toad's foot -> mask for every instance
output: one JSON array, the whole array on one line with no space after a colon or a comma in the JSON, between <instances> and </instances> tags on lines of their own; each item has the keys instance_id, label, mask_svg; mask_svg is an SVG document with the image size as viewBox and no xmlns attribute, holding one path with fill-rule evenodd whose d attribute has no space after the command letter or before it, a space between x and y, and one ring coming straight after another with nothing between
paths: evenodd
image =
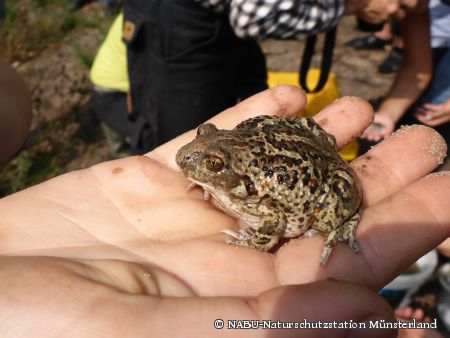
<instances>
[{"instance_id":1,"label":"toad's foot","mask_svg":"<svg viewBox=\"0 0 450 338\"><path fill-rule=\"evenodd\" d=\"M354 239L349 239L348 243L350 247L354 253L358 253L360 250L358 245Z\"/></svg>"},{"instance_id":2,"label":"toad's foot","mask_svg":"<svg viewBox=\"0 0 450 338\"><path fill-rule=\"evenodd\" d=\"M207 201L210 199L210 193L206 190L204 190L203 195L204 200Z\"/></svg>"},{"instance_id":3,"label":"toad's foot","mask_svg":"<svg viewBox=\"0 0 450 338\"><path fill-rule=\"evenodd\" d=\"M194 182L190 181L186 187L185 189L187 193L188 192L195 188L198 184Z\"/></svg>"},{"instance_id":4,"label":"toad's foot","mask_svg":"<svg viewBox=\"0 0 450 338\"><path fill-rule=\"evenodd\" d=\"M310 230L305 231L302 236L306 238L311 238L315 236L319 233L317 230L313 229L308 229Z\"/></svg>"},{"instance_id":5,"label":"toad's foot","mask_svg":"<svg viewBox=\"0 0 450 338\"><path fill-rule=\"evenodd\" d=\"M354 253L359 252L359 247L355 240L354 235L354 227L350 233L342 233L342 227L341 229L332 231L329 234L327 238L326 243L321 255L320 264L322 266L324 266L328 260L333 248L334 248L338 241L348 241L348 244Z\"/></svg>"},{"instance_id":6,"label":"toad's foot","mask_svg":"<svg viewBox=\"0 0 450 338\"><path fill-rule=\"evenodd\" d=\"M325 246L322 252L320 260L320 264L321 266L325 266L327 262L332 251L333 247L331 247Z\"/></svg>"},{"instance_id":7,"label":"toad's foot","mask_svg":"<svg viewBox=\"0 0 450 338\"><path fill-rule=\"evenodd\" d=\"M220 231L226 234L231 237L227 239L227 244L231 244L245 246L254 248L258 249L262 251L267 251L271 249L279 240L278 236L262 234L251 228L241 229L237 232L233 231L229 229L224 229Z\"/></svg>"}]
</instances>

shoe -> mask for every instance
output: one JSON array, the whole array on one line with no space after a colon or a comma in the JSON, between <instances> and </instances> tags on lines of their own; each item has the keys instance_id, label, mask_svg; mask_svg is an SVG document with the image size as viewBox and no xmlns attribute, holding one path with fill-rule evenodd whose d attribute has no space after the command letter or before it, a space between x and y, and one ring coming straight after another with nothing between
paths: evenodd
<instances>
[{"instance_id":1,"label":"shoe","mask_svg":"<svg viewBox=\"0 0 450 338\"><path fill-rule=\"evenodd\" d=\"M401 67L403 59L403 50L400 48L393 48L391 52L385 60L379 65L378 70L379 73L384 74L394 73L399 71Z\"/></svg>"},{"instance_id":2,"label":"shoe","mask_svg":"<svg viewBox=\"0 0 450 338\"><path fill-rule=\"evenodd\" d=\"M361 37L357 37L345 43L345 47L350 47L356 50L383 50L386 45L390 44L391 40L384 40L377 37L373 35L368 35L370 36Z\"/></svg>"}]
</instances>

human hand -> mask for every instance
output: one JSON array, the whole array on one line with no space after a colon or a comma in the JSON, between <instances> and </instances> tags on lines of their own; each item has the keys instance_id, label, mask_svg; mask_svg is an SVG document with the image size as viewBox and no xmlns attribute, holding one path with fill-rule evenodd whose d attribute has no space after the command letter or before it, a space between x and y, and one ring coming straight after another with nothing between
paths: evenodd
<instances>
[{"instance_id":1,"label":"human hand","mask_svg":"<svg viewBox=\"0 0 450 338\"><path fill-rule=\"evenodd\" d=\"M395 123L390 116L380 113L374 114L374 119L372 123L363 133L360 137L371 141L378 142L386 138L392 134L395 128Z\"/></svg>"},{"instance_id":2,"label":"human hand","mask_svg":"<svg viewBox=\"0 0 450 338\"><path fill-rule=\"evenodd\" d=\"M450 121L450 100L449 100L441 104L434 104L428 103L423 105L416 110L415 117L422 123L429 126L434 127Z\"/></svg>"},{"instance_id":3,"label":"human hand","mask_svg":"<svg viewBox=\"0 0 450 338\"><path fill-rule=\"evenodd\" d=\"M0 284L7 294L1 300L2 318L8 318L7 333L17 334L18 330L49 336L76 330L78 336L116 335L189 336L213 336L231 332L213 330L214 318L239 319L330 320L389 318L389 309L377 296L366 289L378 290L421 256L450 235L450 210L444 206L450 195L450 177L443 175L420 179L437 166L446 149L438 133L423 127L409 127L382 143L351 163L360 179L365 198L365 210L356 234L361 253L356 255L345 245L337 245L325 269L318 264L324 241L319 237L294 239L274 253L265 253L253 249L228 245L219 230L226 228L238 229L236 221L204 201L200 190L186 191L187 182L177 168L174 159L177 150L195 136L194 131L187 133L144 156L106 162L85 170L69 173L1 200L0 207L1 251L3 255ZM220 114L211 121L221 128L229 129L245 118L262 114L291 116L304 107L306 97L298 88L280 87L259 94ZM372 118L371 108L366 102L353 98L342 98L314 117L327 131L334 134L340 149L368 126ZM306 336L325 336L331 331L301 331ZM293 335L298 331L282 330L276 336ZM331 333L336 337L348 335L347 329ZM333 277L344 282L315 282ZM249 332L232 331L237 335L249 336ZM377 331L373 335L379 337L384 333ZM264 332L251 331L256 336Z\"/></svg>"},{"instance_id":4,"label":"human hand","mask_svg":"<svg viewBox=\"0 0 450 338\"><path fill-rule=\"evenodd\" d=\"M365 1L357 0L347 0L346 14L355 15L367 22L375 24L381 23L393 18L400 20L400 19L404 18L409 11L416 11L418 7L423 7L421 4L425 2L421 0L363 0Z\"/></svg>"}]
</instances>

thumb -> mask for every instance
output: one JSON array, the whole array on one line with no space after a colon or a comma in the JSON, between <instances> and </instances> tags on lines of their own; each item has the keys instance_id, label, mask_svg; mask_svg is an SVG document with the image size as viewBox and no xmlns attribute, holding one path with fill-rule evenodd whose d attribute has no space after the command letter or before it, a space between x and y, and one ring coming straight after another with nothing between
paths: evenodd
<instances>
[{"instance_id":1,"label":"thumb","mask_svg":"<svg viewBox=\"0 0 450 338\"><path fill-rule=\"evenodd\" d=\"M350 335L356 337L393 337L396 332L392 330L369 330L369 321L374 322L378 320L394 321L393 311L383 299L371 290L355 284L341 281L326 280L303 285L278 287L265 292L255 298L247 299L227 297L211 297L165 298L157 300L148 298L148 305L140 303L143 308L135 312L135 325L128 326L138 330L134 336L152 331L151 337L191 337L195 336L216 337L228 336L241 337L346 337ZM367 329L352 330L351 328L366 325Z\"/></svg>"}]
</instances>

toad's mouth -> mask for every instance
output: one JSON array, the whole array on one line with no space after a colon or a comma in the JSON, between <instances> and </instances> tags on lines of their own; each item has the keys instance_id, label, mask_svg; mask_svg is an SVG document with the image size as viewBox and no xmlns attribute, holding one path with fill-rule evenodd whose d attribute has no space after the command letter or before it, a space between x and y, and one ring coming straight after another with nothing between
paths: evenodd
<instances>
[{"instance_id":1,"label":"toad's mouth","mask_svg":"<svg viewBox=\"0 0 450 338\"><path fill-rule=\"evenodd\" d=\"M189 178L189 183L186 189L188 192L198 186L203 189L203 196L206 201L211 199L214 205L223 211L229 213L228 209L230 204L232 204L231 200L224 193L205 183Z\"/></svg>"},{"instance_id":2,"label":"toad's mouth","mask_svg":"<svg viewBox=\"0 0 450 338\"><path fill-rule=\"evenodd\" d=\"M231 199L229 195L222 191L202 182L197 181L193 179L189 178L189 183L186 189L188 192L198 186L202 188L204 192L204 198L206 201L211 200L212 204L220 210L229 215L240 220L244 221L244 223L253 223L258 220L258 217L249 214L240 209L236 202Z\"/></svg>"}]
</instances>

